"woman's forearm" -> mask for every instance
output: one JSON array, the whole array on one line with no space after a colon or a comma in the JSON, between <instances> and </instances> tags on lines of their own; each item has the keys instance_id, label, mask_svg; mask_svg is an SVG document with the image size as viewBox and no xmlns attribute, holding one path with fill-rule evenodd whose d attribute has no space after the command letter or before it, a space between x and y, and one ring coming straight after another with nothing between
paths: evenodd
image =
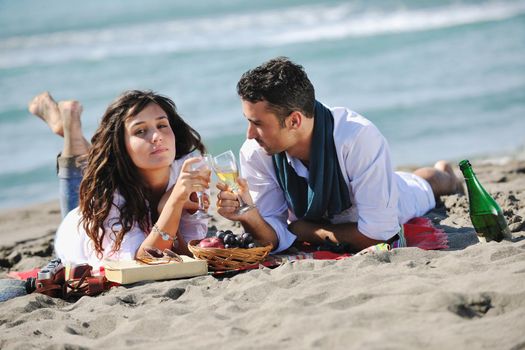
<instances>
[{"instance_id":1,"label":"woman's forearm","mask_svg":"<svg viewBox=\"0 0 525 350\"><path fill-rule=\"evenodd\" d=\"M181 246L185 244L181 239L181 235L178 230L182 213L184 202L174 199L170 196L163 208L154 226L139 248L137 255L140 255L144 247L155 247L161 249L173 249L174 240L175 238L179 242L177 251L180 251ZM159 232L160 231L169 234L170 239L165 240Z\"/></svg>"}]
</instances>

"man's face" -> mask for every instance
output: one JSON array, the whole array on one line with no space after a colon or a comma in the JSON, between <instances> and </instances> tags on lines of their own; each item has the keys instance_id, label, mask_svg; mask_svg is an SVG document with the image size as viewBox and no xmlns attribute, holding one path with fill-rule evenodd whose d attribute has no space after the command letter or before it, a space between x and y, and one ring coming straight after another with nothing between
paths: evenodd
<instances>
[{"instance_id":1,"label":"man's face","mask_svg":"<svg viewBox=\"0 0 525 350\"><path fill-rule=\"evenodd\" d=\"M276 115L268 109L268 101L262 101L254 103L247 101L241 100L242 104L243 114L248 121L247 138L256 140L261 147L265 150L267 154L272 155L287 150L291 145L290 134L287 127L282 128Z\"/></svg>"}]
</instances>

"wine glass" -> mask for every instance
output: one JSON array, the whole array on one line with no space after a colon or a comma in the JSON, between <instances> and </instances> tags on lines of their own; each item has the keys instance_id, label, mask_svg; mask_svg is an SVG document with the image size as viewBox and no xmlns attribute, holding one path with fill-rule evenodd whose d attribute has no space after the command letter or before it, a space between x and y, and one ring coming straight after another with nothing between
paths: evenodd
<instances>
[{"instance_id":1,"label":"wine glass","mask_svg":"<svg viewBox=\"0 0 525 350\"><path fill-rule=\"evenodd\" d=\"M237 214L241 214L254 208L255 208L255 205L249 205L242 200L238 193L239 188L237 183L237 179L239 174L238 169L236 163L236 158L233 152L230 150L213 157L213 167L217 176L223 183L227 184L232 191L237 195L238 199L240 205L236 212Z\"/></svg>"},{"instance_id":2,"label":"wine glass","mask_svg":"<svg viewBox=\"0 0 525 350\"><path fill-rule=\"evenodd\" d=\"M206 170L211 171L212 159L211 154L202 154L196 150L189 155L192 157L196 157L201 159L197 162L193 163L189 166L191 171L199 171ZM213 217L209 214L208 214L204 207L203 198L203 191L198 191L196 192L198 199L198 207L197 211L193 214L191 216L198 219L205 219Z\"/></svg>"}]
</instances>

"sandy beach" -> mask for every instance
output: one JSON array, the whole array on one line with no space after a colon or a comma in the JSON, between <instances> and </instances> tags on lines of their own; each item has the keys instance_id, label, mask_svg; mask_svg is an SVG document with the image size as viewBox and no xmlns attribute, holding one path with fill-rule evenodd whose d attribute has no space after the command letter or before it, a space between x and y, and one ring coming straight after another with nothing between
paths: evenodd
<instances>
[{"instance_id":1,"label":"sandy beach","mask_svg":"<svg viewBox=\"0 0 525 350\"><path fill-rule=\"evenodd\" d=\"M478 243L468 215L468 197L456 195L442 197L442 204L426 215L438 227L444 229L449 239L449 250L427 251L416 248L405 248L353 257L337 261L306 260L287 263L275 269L261 268L226 278L207 276L117 287L97 297L84 297L76 302L69 302L35 293L0 303L0 349L169 349L186 347L192 349L450 349L525 349L525 160L510 158L473 162L474 169L482 183L502 207L512 232L512 241ZM52 256L54 232L60 221L58 201L0 213L0 277L5 278L8 271L22 271L44 266ZM210 224L216 228L241 230L216 215Z\"/></svg>"}]
</instances>

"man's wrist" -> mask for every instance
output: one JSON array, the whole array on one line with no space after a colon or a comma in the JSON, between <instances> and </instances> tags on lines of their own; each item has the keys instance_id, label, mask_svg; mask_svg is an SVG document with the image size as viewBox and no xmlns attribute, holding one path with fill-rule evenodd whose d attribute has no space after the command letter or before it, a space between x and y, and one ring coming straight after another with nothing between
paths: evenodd
<instances>
[{"instance_id":1,"label":"man's wrist","mask_svg":"<svg viewBox=\"0 0 525 350\"><path fill-rule=\"evenodd\" d=\"M262 216L261 216L257 207L256 207L241 215L238 221L240 221L243 226L247 225L248 226L252 226L256 225L257 222L262 219Z\"/></svg>"}]
</instances>

